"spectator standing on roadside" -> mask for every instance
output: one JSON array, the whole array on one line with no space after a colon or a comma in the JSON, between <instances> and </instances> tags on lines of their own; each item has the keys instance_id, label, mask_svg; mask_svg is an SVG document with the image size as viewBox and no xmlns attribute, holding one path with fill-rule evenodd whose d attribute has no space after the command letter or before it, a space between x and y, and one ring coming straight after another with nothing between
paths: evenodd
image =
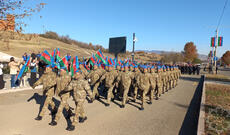
<instances>
[{"instance_id":1,"label":"spectator standing on roadside","mask_svg":"<svg viewBox=\"0 0 230 135\"><path fill-rule=\"evenodd\" d=\"M216 66L216 75L218 72L218 66Z\"/></svg>"},{"instance_id":2,"label":"spectator standing on roadside","mask_svg":"<svg viewBox=\"0 0 230 135\"><path fill-rule=\"evenodd\" d=\"M36 65L36 59L32 59L31 61L30 68L31 73L30 80L30 85L33 86L33 85L36 81L36 74L37 70Z\"/></svg>"},{"instance_id":3,"label":"spectator standing on roadside","mask_svg":"<svg viewBox=\"0 0 230 135\"><path fill-rule=\"evenodd\" d=\"M17 63L15 62L14 57L11 57L10 59L10 63L8 65L10 68L11 82L11 88L15 89L14 88L18 85L15 84L16 80L17 71L19 71L19 68L18 67L20 63L20 61Z\"/></svg>"},{"instance_id":4,"label":"spectator standing on roadside","mask_svg":"<svg viewBox=\"0 0 230 135\"><path fill-rule=\"evenodd\" d=\"M26 83L27 79L26 73L23 73L23 74L20 79L20 87L26 87ZM25 61L23 61L20 65L20 71L21 69L25 63Z\"/></svg>"},{"instance_id":5,"label":"spectator standing on roadside","mask_svg":"<svg viewBox=\"0 0 230 135\"><path fill-rule=\"evenodd\" d=\"M27 53L25 52L23 56L22 55L23 61L25 61L27 60Z\"/></svg>"},{"instance_id":6,"label":"spectator standing on roadside","mask_svg":"<svg viewBox=\"0 0 230 135\"><path fill-rule=\"evenodd\" d=\"M2 72L3 66L2 62L1 64L0 62L0 89L3 89L4 87L3 74L3 70Z\"/></svg>"},{"instance_id":7,"label":"spectator standing on roadside","mask_svg":"<svg viewBox=\"0 0 230 135\"><path fill-rule=\"evenodd\" d=\"M196 71L196 66L194 64L192 67L193 71L192 69L193 73L194 76Z\"/></svg>"}]
</instances>

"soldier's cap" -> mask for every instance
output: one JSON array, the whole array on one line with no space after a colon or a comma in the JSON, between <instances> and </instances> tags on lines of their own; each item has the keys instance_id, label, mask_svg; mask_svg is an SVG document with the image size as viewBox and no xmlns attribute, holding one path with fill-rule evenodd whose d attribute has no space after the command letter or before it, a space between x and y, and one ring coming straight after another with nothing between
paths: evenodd
<instances>
[{"instance_id":1,"label":"soldier's cap","mask_svg":"<svg viewBox=\"0 0 230 135\"><path fill-rule=\"evenodd\" d=\"M151 69L154 69L156 67L152 66L151 65Z\"/></svg>"},{"instance_id":2,"label":"soldier's cap","mask_svg":"<svg viewBox=\"0 0 230 135\"><path fill-rule=\"evenodd\" d=\"M51 67L51 65L46 65L46 68Z\"/></svg>"},{"instance_id":3,"label":"soldier's cap","mask_svg":"<svg viewBox=\"0 0 230 135\"><path fill-rule=\"evenodd\" d=\"M159 66L157 67L159 71L162 67L160 66Z\"/></svg>"},{"instance_id":4,"label":"soldier's cap","mask_svg":"<svg viewBox=\"0 0 230 135\"><path fill-rule=\"evenodd\" d=\"M135 65L134 68L138 68L138 65Z\"/></svg>"}]
</instances>

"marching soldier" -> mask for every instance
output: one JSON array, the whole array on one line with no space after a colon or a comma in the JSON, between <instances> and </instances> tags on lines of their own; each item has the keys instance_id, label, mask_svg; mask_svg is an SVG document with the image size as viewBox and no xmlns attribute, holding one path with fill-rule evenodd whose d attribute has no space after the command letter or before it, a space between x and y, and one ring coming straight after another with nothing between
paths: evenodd
<instances>
[{"instance_id":1,"label":"marching soldier","mask_svg":"<svg viewBox=\"0 0 230 135\"><path fill-rule=\"evenodd\" d=\"M101 76L105 73L104 72L102 69L98 68L98 66L95 62L94 66L94 70L89 73L86 78L87 78L87 79L89 83L93 88L93 99L98 98L99 98L100 94L99 96L98 88L100 84L100 80Z\"/></svg>"},{"instance_id":2,"label":"marching soldier","mask_svg":"<svg viewBox=\"0 0 230 135\"><path fill-rule=\"evenodd\" d=\"M36 120L42 120L43 117L46 111L47 109L48 111L48 106L50 105L52 109L52 114L55 114L57 110L53 101L52 100L52 99L54 95L54 88L56 84L56 73L53 72L51 67L49 66L51 65L48 65L45 72L39 80L35 83L34 84L32 87L33 89L37 86L41 84L43 84L43 93L46 97L45 101L40 113L38 115L35 119Z\"/></svg>"},{"instance_id":3,"label":"marching soldier","mask_svg":"<svg viewBox=\"0 0 230 135\"><path fill-rule=\"evenodd\" d=\"M110 106L111 98L114 99L113 90L115 85L115 81L118 75L118 72L113 69L113 65L108 65L106 66L108 71L109 72L107 72L101 77L100 81L101 83L104 79L105 81L105 87L108 91L107 92L107 101L106 106Z\"/></svg>"},{"instance_id":4,"label":"marching soldier","mask_svg":"<svg viewBox=\"0 0 230 135\"><path fill-rule=\"evenodd\" d=\"M142 71L143 73L138 75L137 80L137 84L138 88L142 93L142 101L140 110L144 110L144 106L146 101L145 102L146 98L146 94L149 92L150 84L150 78L151 78L149 73L148 72L147 68L146 66L142 66Z\"/></svg>"},{"instance_id":5,"label":"marching soldier","mask_svg":"<svg viewBox=\"0 0 230 135\"><path fill-rule=\"evenodd\" d=\"M52 126L53 126L57 125L57 121L60 119L63 109L64 107L68 113L68 117L67 115L68 119L72 114L69 104L68 105L67 101L70 96L70 92L69 91L65 91L66 87L67 87L71 80L71 76L67 74L65 70L63 69L61 69L60 75L57 79L57 81L56 94L57 95L61 98L61 102L58 108L58 110L55 116L55 119L51 121L52 122L48 124Z\"/></svg>"},{"instance_id":6,"label":"marching soldier","mask_svg":"<svg viewBox=\"0 0 230 135\"><path fill-rule=\"evenodd\" d=\"M156 96L156 100L158 100L161 95L163 86L162 72L162 67L158 66L157 71L157 76L158 76L156 80L157 80L157 89Z\"/></svg>"},{"instance_id":7,"label":"marching soldier","mask_svg":"<svg viewBox=\"0 0 230 135\"><path fill-rule=\"evenodd\" d=\"M128 65L125 65L125 69L124 72L121 72L118 78L118 80L120 80L121 87L123 94L123 98L121 108L124 108L126 103L127 101L128 103L128 94L131 83L131 82L134 78L134 74L131 73L133 72L129 72Z\"/></svg>"},{"instance_id":8,"label":"marching soldier","mask_svg":"<svg viewBox=\"0 0 230 135\"><path fill-rule=\"evenodd\" d=\"M154 96L154 93L156 93L155 89L156 91L156 84L157 74L155 72L155 68L153 65L150 69L151 73L150 86L150 104L152 104Z\"/></svg>"},{"instance_id":9,"label":"marching soldier","mask_svg":"<svg viewBox=\"0 0 230 135\"><path fill-rule=\"evenodd\" d=\"M75 110L75 115L72 124L67 127L66 130L73 131L78 123L78 122L83 123L87 118L85 113L84 108L83 106L86 98L86 94L88 94L91 100L90 104L91 102L92 104L93 98L92 94L91 89L87 81L87 80L84 79L83 75L79 72L77 72L74 76L74 80L71 81L67 88L67 91L69 91L73 90L74 94L74 99L76 107Z\"/></svg>"}]
</instances>

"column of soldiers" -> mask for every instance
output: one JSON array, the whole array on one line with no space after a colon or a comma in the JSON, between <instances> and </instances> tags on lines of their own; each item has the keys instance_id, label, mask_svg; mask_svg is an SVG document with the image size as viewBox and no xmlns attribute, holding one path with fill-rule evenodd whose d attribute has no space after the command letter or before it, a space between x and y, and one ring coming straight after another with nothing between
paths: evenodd
<instances>
[{"instance_id":1,"label":"column of soldiers","mask_svg":"<svg viewBox=\"0 0 230 135\"><path fill-rule=\"evenodd\" d=\"M46 97L44 105L35 120L42 120L46 111L48 111L48 106L50 105L52 110L51 113L55 118L48 124L55 127L62 114L63 109L65 109L67 113L66 119L71 120L71 124L68 124L66 130L73 131L78 123L82 123L87 119L84 108L84 103L88 95L91 104L95 99L100 99L102 95L99 93L103 92L107 94L106 102L105 106L108 107L113 100L120 100L121 102L120 108L125 108L126 104L131 100L129 95L132 95L132 100L134 103L139 96L141 99L141 105L140 110L144 110L145 105L148 97L149 97L149 104L152 104L154 98L157 100L165 93L177 86L179 77L180 77L181 73L178 67L142 65L130 64L126 63L121 65L105 65L105 68L102 68L101 64L94 63L93 70L87 72L82 65L72 77L68 74L65 69L61 69L58 73L53 72L52 68L48 65L44 74L33 86L33 88L43 83L43 93ZM73 113L70 106L67 101L71 97L71 95L75 103L75 113ZM59 107L56 107L52 99L55 95L60 97L61 101Z\"/></svg>"},{"instance_id":2,"label":"column of soldiers","mask_svg":"<svg viewBox=\"0 0 230 135\"><path fill-rule=\"evenodd\" d=\"M189 64L191 65L180 65L178 66L181 71L182 74L186 74L193 75L191 74L195 75L195 74L199 75L200 73L200 69L201 69L199 65L193 65Z\"/></svg>"}]
</instances>

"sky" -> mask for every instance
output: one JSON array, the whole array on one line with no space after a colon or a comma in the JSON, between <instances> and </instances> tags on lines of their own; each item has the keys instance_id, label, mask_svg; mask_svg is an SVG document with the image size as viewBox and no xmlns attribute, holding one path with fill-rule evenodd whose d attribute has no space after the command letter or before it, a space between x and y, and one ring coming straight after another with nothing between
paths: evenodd
<instances>
[{"instance_id":1,"label":"sky","mask_svg":"<svg viewBox=\"0 0 230 135\"><path fill-rule=\"evenodd\" d=\"M132 36L134 31L138 40L135 45L135 50L147 50L182 51L186 42L194 42L197 48L198 53L207 55L211 49L210 45L211 37L215 35L218 22L226 0L42 0L47 4L42 11L24 20L28 25L24 30L25 33L43 33L47 31L54 31L61 35L68 35L73 39L84 42L102 45L103 47L108 48L109 44L109 38L114 37L127 36L127 50L132 51ZM219 36L223 36L223 47L217 48L217 56L221 57L226 50L230 50L230 0L226 7L218 32ZM42 18L39 17L41 14Z\"/></svg>"}]
</instances>

